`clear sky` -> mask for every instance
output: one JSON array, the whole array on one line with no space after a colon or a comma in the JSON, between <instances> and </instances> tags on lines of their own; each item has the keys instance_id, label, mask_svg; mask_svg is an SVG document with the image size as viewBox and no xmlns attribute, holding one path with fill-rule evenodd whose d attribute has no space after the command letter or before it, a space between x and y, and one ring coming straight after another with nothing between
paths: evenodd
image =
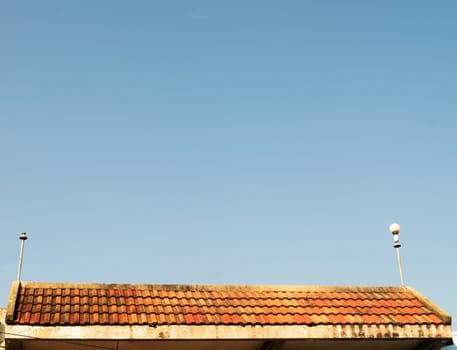
<instances>
[{"instance_id":1,"label":"clear sky","mask_svg":"<svg viewBox=\"0 0 457 350\"><path fill-rule=\"evenodd\" d=\"M402 255L406 281L457 318L456 280L457 210L457 1L310 1L55 1L4 1L0 3L0 306L6 306L11 281L16 280L20 231L27 231L23 280L78 282L306 285L399 285L399 277L389 224L395 221L401 224Z\"/></svg>"}]
</instances>

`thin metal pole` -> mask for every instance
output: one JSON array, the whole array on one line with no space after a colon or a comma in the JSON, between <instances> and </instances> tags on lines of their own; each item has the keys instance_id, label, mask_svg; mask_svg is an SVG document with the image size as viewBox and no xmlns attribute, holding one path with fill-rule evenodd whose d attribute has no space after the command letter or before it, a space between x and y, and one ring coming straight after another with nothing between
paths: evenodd
<instances>
[{"instance_id":1,"label":"thin metal pole","mask_svg":"<svg viewBox=\"0 0 457 350\"><path fill-rule=\"evenodd\" d=\"M20 253L18 270L17 281L20 282L21 276L22 267L23 255L25 240L27 240L27 236L25 232L22 232L19 238L21 240L21 244Z\"/></svg>"},{"instance_id":2,"label":"thin metal pole","mask_svg":"<svg viewBox=\"0 0 457 350\"><path fill-rule=\"evenodd\" d=\"M403 274L403 270L401 260L400 251L400 247L396 247L397 258L399 269L400 274L401 282L402 287L405 287L404 277Z\"/></svg>"}]
</instances>

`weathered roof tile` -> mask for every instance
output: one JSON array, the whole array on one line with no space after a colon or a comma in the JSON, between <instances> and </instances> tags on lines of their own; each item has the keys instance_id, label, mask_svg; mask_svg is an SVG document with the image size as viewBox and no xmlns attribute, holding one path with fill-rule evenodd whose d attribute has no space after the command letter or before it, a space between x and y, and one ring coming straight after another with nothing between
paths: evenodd
<instances>
[{"instance_id":1,"label":"weathered roof tile","mask_svg":"<svg viewBox=\"0 0 457 350\"><path fill-rule=\"evenodd\" d=\"M22 283L19 287L13 317L9 319L9 324L36 325L134 325L157 324L197 325L206 324L241 325L248 324L271 325L314 325L318 324L341 325L370 324L450 324L450 318L413 289L397 287L285 287L221 286L159 285L110 285L90 284L82 285L70 284Z\"/></svg>"}]
</instances>

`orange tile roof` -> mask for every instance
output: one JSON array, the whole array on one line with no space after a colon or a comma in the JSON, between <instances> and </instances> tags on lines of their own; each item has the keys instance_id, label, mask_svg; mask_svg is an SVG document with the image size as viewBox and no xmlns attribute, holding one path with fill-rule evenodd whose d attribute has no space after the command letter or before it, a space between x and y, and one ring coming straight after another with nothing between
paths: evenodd
<instances>
[{"instance_id":1,"label":"orange tile roof","mask_svg":"<svg viewBox=\"0 0 457 350\"><path fill-rule=\"evenodd\" d=\"M52 326L93 325L296 325L354 325L361 324L384 325L388 324L401 325L411 324L450 325L450 317L412 288L392 287L350 287L218 286L174 285L142 285L70 284L21 282L10 298L11 303L7 317L7 324Z\"/></svg>"}]
</instances>

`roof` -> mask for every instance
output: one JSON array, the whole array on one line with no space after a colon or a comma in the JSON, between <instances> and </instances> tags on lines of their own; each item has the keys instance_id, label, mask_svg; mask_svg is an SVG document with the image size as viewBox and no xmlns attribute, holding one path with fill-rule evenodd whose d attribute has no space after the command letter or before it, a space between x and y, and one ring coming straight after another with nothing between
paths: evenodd
<instances>
[{"instance_id":1,"label":"roof","mask_svg":"<svg viewBox=\"0 0 457 350\"><path fill-rule=\"evenodd\" d=\"M411 287L352 287L264 286L153 285L112 284L75 284L22 282L13 284L6 320L11 325L48 326L91 326L100 325L125 326L197 325L258 326L302 325L307 326L328 325L332 326L357 325L392 325L399 326L412 325L447 326L451 324L451 317Z\"/></svg>"}]
</instances>

